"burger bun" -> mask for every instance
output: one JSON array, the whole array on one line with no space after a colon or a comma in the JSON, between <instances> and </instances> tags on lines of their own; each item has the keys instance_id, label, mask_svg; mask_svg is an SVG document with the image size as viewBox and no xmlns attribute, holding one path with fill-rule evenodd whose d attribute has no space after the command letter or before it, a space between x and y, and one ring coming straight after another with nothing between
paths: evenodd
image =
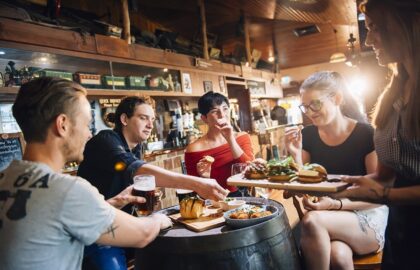
<instances>
[{"instance_id":1,"label":"burger bun","mask_svg":"<svg viewBox=\"0 0 420 270\"><path fill-rule=\"evenodd\" d=\"M312 177L298 176L298 180L301 182L308 183L318 183L323 181L325 179L322 177Z\"/></svg>"},{"instance_id":2,"label":"burger bun","mask_svg":"<svg viewBox=\"0 0 420 270\"><path fill-rule=\"evenodd\" d=\"M248 172L246 172L245 175L246 178L249 179L265 179L266 177L266 175L262 173Z\"/></svg>"},{"instance_id":3,"label":"burger bun","mask_svg":"<svg viewBox=\"0 0 420 270\"><path fill-rule=\"evenodd\" d=\"M294 175L272 175L267 178L271 181L289 181L294 177L296 176Z\"/></svg>"}]
</instances>

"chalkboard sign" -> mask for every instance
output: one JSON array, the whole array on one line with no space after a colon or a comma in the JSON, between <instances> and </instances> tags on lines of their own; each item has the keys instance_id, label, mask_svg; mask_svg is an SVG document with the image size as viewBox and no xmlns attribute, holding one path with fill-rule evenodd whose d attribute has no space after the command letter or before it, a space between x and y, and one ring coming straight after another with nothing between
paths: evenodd
<instances>
[{"instance_id":1,"label":"chalkboard sign","mask_svg":"<svg viewBox=\"0 0 420 270\"><path fill-rule=\"evenodd\" d=\"M0 171L4 170L11 162L11 161L15 159L20 160L22 159L22 148L23 150L22 144L23 140L20 133L13 133L9 134L0 134Z\"/></svg>"}]
</instances>

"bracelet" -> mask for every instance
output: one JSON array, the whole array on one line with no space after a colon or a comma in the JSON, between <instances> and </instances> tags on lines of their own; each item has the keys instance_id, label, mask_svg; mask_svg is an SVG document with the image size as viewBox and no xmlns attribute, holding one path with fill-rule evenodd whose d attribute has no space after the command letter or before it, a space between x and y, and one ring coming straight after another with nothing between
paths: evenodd
<instances>
[{"instance_id":1,"label":"bracelet","mask_svg":"<svg viewBox=\"0 0 420 270\"><path fill-rule=\"evenodd\" d=\"M340 203L340 207L337 209L335 210L342 210L343 204L341 199L337 199Z\"/></svg>"},{"instance_id":2,"label":"bracelet","mask_svg":"<svg viewBox=\"0 0 420 270\"><path fill-rule=\"evenodd\" d=\"M383 187L383 193L381 198L381 202L382 204L386 204L386 203L388 200L388 198L390 191L391 188L389 187Z\"/></svg>"}]
</instances>

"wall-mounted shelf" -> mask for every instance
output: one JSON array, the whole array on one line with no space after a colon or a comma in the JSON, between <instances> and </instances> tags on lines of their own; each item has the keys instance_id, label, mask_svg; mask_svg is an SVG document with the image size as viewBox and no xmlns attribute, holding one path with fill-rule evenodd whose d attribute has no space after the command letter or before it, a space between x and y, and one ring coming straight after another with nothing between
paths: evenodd
<instances>
[{"instance_id":1,"label":"wall-mounted shelf","mask_svg":"<svg viewBox=\"0 0 420 270\"><path fill-rule=\"evenodd\" d=\"M170 91L166 91L144 90L122 90L100 89L87 89L88 93L88 96L92 97L103 96L112 96L119 97L131 95L140 95L168 97L200 97L200 94L188 94L180 92ZM0 87L0 95L16 96L20 87Z\"/></svg>"},{"instance_id":2,"label":"wall-mounted shelf","mask_svg":"<svg viewBox=\"0 0 420 270\"><path fill-rule=\"evenodd\" d=\"M266 93L259 98L276 98L282 96L280 84L269 84L278 75L266 71L252 70L245 78L239 66L225 63L212 63L211 67L205 69L194 66L194 58L190 56L169 52L136 44L129 45L123 40L97 35L81 35L77 32L52 28L4 18L0 18L0 48L6 51L6 55L0 56L0 69L3 73L5 67L9 60L15 61L17 69L24 66L66 71L74 74L78 72L91 73L106 76L111 75L123 77L130 76L144 76L149 73L155 78L162 76L160 70L168 70L172 75L173 83L178 82L182 87L171 88L177 90L181 88L184 92L164 91L161 87L150 90L125 90L89 89L89 96L107 96L144 95L167 97L178 97L182 99L193 97L199 97L210 90L227 94L227 83L244 85L245 80L249 79L262 81L266 81ZM0 88L0 101L8 100L15 97L17 90ZM34 60L45 57L51 57L51 63L38 63ZM188 81L184 78L189 78L190 88L186 92L185 87Z\"/></svg>"}]
</instances>

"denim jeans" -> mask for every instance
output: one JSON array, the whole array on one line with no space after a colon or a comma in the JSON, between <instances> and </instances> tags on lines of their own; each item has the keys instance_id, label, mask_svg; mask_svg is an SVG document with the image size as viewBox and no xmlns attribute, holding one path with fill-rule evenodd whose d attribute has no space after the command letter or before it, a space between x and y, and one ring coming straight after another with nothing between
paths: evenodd
<instances>
[{"instance_id":1,"label":"denim jeans","mask_svg":"<svg viewBox=\"0 0 420 270\"><path fill-rule=\"evenodd\" d=\"M124 249L122 248L115 247L104 245L93 244L85 247L84 256L85 260L88 260L91 266L95 267L95 270L127 270L126 258Z\"/></svg>"}]
</instances>

